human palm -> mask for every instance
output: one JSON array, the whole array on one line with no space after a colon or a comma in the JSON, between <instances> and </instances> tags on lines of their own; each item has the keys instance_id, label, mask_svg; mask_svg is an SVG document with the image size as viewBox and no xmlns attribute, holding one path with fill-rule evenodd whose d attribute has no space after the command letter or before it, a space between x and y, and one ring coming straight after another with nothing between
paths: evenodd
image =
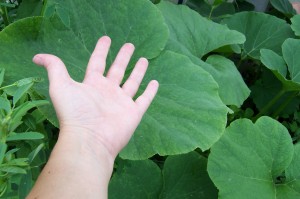
<instances>
[{"instance_id":1,"label":"human palm","mask_svg":"<svg viewBox=\"0 0 300 199\"><path fill-rule=\"evenodd\" d=\"M142 95L138 97L135 101L132 99L135 95L147 69L148 63L145 58L140 58L129 78L125 82L121 88L120 86L126 69L134 50L133 44L126 44L122 47L108 72L106 77L103 76L107 56L111 42L109 37L105 36L100 38L90 58L83 83L75 82L69 75L65 66L61 60L53 55L41 54L34 56L34 63L45 66L48 73L50 84L50 96L57 114L59 121L60 127L65 132L71 134L75 132L80 132L93 143L97 144L102 143L114 157L126 145L157 92L158 84L156 81L151 81Z\"/></svg>"}]
</instances>

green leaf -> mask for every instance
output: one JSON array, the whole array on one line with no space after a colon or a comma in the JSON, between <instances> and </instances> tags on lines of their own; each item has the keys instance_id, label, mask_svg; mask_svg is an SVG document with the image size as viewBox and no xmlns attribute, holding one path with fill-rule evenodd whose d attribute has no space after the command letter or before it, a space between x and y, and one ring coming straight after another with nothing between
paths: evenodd
<instances>
[{"instance_id":1,"label":"green leaf","mask_svg":"<svg viewBox=\"0 0 300 199\"><path fill-rule=\"evenodd\" d=\"M288 0L270 0L271 5L276 9L281 12L285 14L294 14L292 15L296 14L296 13L291 4Z\"/></svg>"},{"instance_id":2,"label":"green leaf","mask_svg":"<svg viewBox=\"0 0 300 199\"><path fill-rule=\"evenodd\" d=\"M171 35L166 48L187 56L191 59L193 63L206 70L212 75L219 85L222 100L227 105L231 105L233 104L239 107L247 97L249 95L249 91L244 83L241 83L241 76L231 62L221 58L226 65L221 71L216 69L220 65L212 66L201 61L200 57L211 51L226 45L235 44L240 44L245 41L245 37L241 34L235 31L230 30L225 26L212 22L201 16L197 13L184 6L177 6L167 3L162 2L158 6L165 18L170 29ZM241 93L237 92L232 96L228 97L223 94L226 93L232 93L232 89L238 89ZM232 88L223 82L231 82L239 88ZM223 76L225 71L227 75ZM206 34L209 30L210 34ZM228 75L233 74L235 75Z\"/></svg>"},{"instance_id":3,"label":"green leaf","mask_svg":"<svg viewBox=\"0 0 300 199\"><path fill-rule=\"evenodd\" d=\"M300 36L300 15L295 15L295 16L291 18L291 27L294 32L296 36Z\"/></svg>"},{"instance_id":4,"label":"green leaf","mask_svg":"<svg viewBox=\"0 0 300 199\"><path fill-rule=\"evenodd\" d=\"M10 3L4 3L0 2L0 6L2 6L10 8L13 8L17 5Z\"/></svg>"},{"instance_id":5,"label":"green leaf","mask_svg":"<svg viewBox=\"0 0 300 199\"><path fill-rule=\"evenodd\" d=\"M0 142L0 165L1 165L5 156L5 155L7 148L7 144L5 143Z\"/></svg>"},{"instance_id":6,"label":"green leaf","mask_svg":"<svg viewBox=\"0 0 300 199\"><path fill-rule=\"evenodd\" d=\"M33 178L31 170L28 170L26 174L24 175L22 175L21 179L19 185L18 183L19 187L18 194L19 198L26 198L30 192L34 184Z\"/></svg>"},{"instance_id":7,"label":"green leaf","mask_svg":"<svg viewBox=\"0 0 300 199\"><path fill-rule=\"evenodd\" d=\"M241 199L247 196L250 198L260 198L269 199L278 198L282 193L281 186L289 183L289 181L277 181L284 171L288 171L288 168L291 164L294 153L294 149L292 140L286 128L278 122L268 117L260 117L254 125L250 120L245 119L241 119L234 122L229 126L223 136L211 149L208 161L208 171L211 178L219 190L219 198ZM299 176L299 169L292 175Z\"/></svg>"},{"instance_id":8,"label":"green leaf","mask_svg":"<svg viewBox=\"0 0 300 199\"><path fill-rule=\"evenodd\" d=\"M82 81L87 63L97 41L102 35L109 35L112 39L112 44L111 51L108 56L107 65L111 64L121 46L126 42L130 42L134 44L136 48L135 54L126 75L127 76L139 57L153 58L159 55L166 43L168 36L168 30L158 9L148 0L136 0L132 1L114 0L92 1L72 0L60 1L48 0L48 4L54 3L58 6L67 10L70 18L70 28L67 28L56 15L47 19L35 17L19 20L9 26L0 33L0 49L1 53L0 58L0 67L4 66L7 71L7 79L12 80L23 78L25 76L35 76L47 79L46 71L42 68L34 65L31 60L34 55L41 52L45 52L58 55L66 63L70 75L77 81ZM40 109L52 123L58 126L58 122L53 108L45 107ZM48 88L48 80L35 86L37 91L49 99ZM15 52L12 56L9 50L13 44Z\"/></svg>"},{"instance_id":9,"label":"green leaf","mask_svg":"<svg viewBox=\"0 0 300 199\"><path fill-rule=\"evenodd\" d=\"M0 111L2 109L6 111L6 113L9 113L11 110L11 106L10 101L6 98L0 96Z\"/></svg>"},{"instance_id":10,"label":"green leaf","mask_svg":"<svg viewBox=\"0 0 300 199\"><path fill-rule=\"evenodd\" d=\"M185 6L177 6L170 3L165 2L161 2L158 6L165 18L167 24L170 30L170 37L166 48L173 51L179 52L175 49L178 49L180 53L186 52L191 54L199 58L212 51L226 45L235 44L241 44L245 41L245 37L241 34L233 30L229 30L226 26L215 23L203 17L194 11ZM206 34L209 32L211 34Z\"/></svg>"},{"instance_id":11,"label":"green leaf","mask_svg":"<svg viewBox=\"0 0 300 199\"><path fill-rule=\"evenodd\" d=\"M42 106L50 104L49 103L49 102L45 100L39 100L35 101L28 101L23 104L22 104L13 110L11 117L11 121L12 121L10 125L10 131L14 131L21 123L21 121L24 115L26 115L29 110L33 108Z\"/></svg>"},{"instance_id":12,"label":"green leaf","mask_svg":"<svg viewBox=\"0 0 300 199\"><path fill-rule=\"evenodd\" d=\"M28 77L30 78L25 78L17 81L13 84L16 85L18 87L19 87L32 83L36 83L44 81L44 79L40 77Z\"/></svg>"},{"instance_id":13,"label":"green leaf","mask_svg":"<svg viewBox=\"0 0 300 199\"><path fill-rule=\"evenodd\" d=\"M55 15L49 19L29 18L15 22L0 33L1 52L0 57L0 67L5 64L9 79L18 79L27 75L47 78L46 72L42 68L32 65L31 60L33 55L41 51L58 55L65 62L72 77L78 81L82 81L86 65L97 40L101 36L107 34L112 38L112 50L108 57L107 66L111 63L120 47L125 42L132 42L136 47L136 53L126 75L127 77L137 59L142 56L151 59L157 57L163 49L168 39L168 30L158 9L148 0L125 1L119 0L90 1L57 1L61 7L68 8L71 23L70 28L65 27ZM147 74L139 93L143 91L150 79L157 79L161 84L158 95L129 144L120 155L124 158L131 159L145 159L157 153L162 154L179 154L188 152L198 147L205 151L218 140L225 128L228 110L218 96L218 86L209 74L190 62L187 57L171 52L166 52L156 59L151 61ZM54 110L47 106L39 108L51 122L57 125L57 121ZM49 99L48 90L48 82L42 82L36 85L37 90ZM13 43L16 52L16 57L7 57L5 53ZM227 30L227 32L234 32L233 36L242 36L238 32ZM19 30L26 30L21 35ZM227 41L221 45L228 45ZM219 45L213 47L218 49Z\"/></svg>"},{"instance_id":14,"label":"green leaf","mask_svg":"<svg viewBox=\"0 0 300 199\"><path fill-rule=\"evenodd\" d=\"M64 4L60 5L62 4L58 1L56 0L50 0L47 5L44 16L47 17L52 17L53 15L57 15L61 21L66 27L70 27L70 20L69 11L68 7L64 8Z\"/></svg>"},{"instance_id":15,"label":"green leaf","mask_svg":"<svg viewBox=\"0 0 300 199\"><path fill-rule=\"evenodd\" d=\"M286 178L285 183L278 187L280 190L279 194L278 192L279 197L277 198L282 199L288 199L299 198L300 196L300 174L299 170L300 166L300 145L299 143L294 146L294 154L293 159L288 168L286 169L285 174Z\"/></svg>"},{"instance_id":16,"label":"green leaf","mask_svg":"<svg viewBox=\"0 0 300 199\"><path fill-rule=\"evenodd\" d=\"M186 153L191 151L198 147L204 150L208 149L219 139L223 132L226 124L228 108L223 104L218 95L218 86L211 76L205 71L190 61L187 57L170 51L167 51L151 62L146 75L141 89L144 90L147 84L146 83L155 78L160 82L160 87L156 97L148 110L129 143L121 153L120 156L125 159L144 159L152 156L157 153L161 155L172 155Z\"/></svg>"},{"instance_id":17,"label":"green leaf","mask_svg":"<svg viewBox=\"0 0 300 199\"><path fill-rule=\"evenodd\" d=\"M282 46L282 50L283 58L274 52L270 50L261 50L261 60L264 65L272 71L277 78L281 81L283 85L285 90L290 91L299 91L300 89L300 64L296 61L300 52L300 40L292 39L287 39L283 44ZM290 80L287 79L287 68L288 70L289 74ZM287 67L286 66L287 63Z\"/></svg>"},{"instance_id":18,"label":"green leaf","mask_svg":"<svg viewBox=\"0 0 300 199\"><path fill-rule=\"evenodd\" d=\"M261 110L282 91L283 87L282 84L274 74L275 73L271 71L266 68L262 70L261 78L254 82L256 83L251 87L251 97L252 97L255 104L258 109ZM300 98L298 97L294 97L284 109L281 114L293 114L298 108L300 104ZM289 97L290 97L291 93L287 92L287 93L283 94L281 98L269 109L268 114L273 113L277 111L279 107L287 101L288 101Z\"/></svg>"},{"instance_id":19,"label":"green leaf","mask_svg":"<svg viewBox=\"0 0 300 199\"><path fill-rule=\"evenodd\" d=\"M1 87L1 86L4 80L5 69L4 68L0 68L0 89Z\"/></svg>"},{"instance_id":20,"label":"green leaf","mask_svg":"<svg viewBox=\"0 0 300 199\"><path fill-rule=\"evenodd\" d=\"M0 166L0 172L3 172L17 174L26 174L26 170L22 168L15 166Z\"/></svg>"},{"instance_id":21,"label":"green leaf","mask_svg":"<svg viewBox=\"0 0 300 199\"><path fill-rule=\"evenodd\" d=\"M227 19L223 19L222 23L226 24L230 29L236 30L242 33L246 36L246 42L242 46L243 51L242 58L249 56L255 59L260 59L260 49L269 49L279 54L281 53L281 46L285 39L290 37L294 37L291 29L289 25L285 21L274 16L263 13L249 12L240 12Z\"/></svg>"},{"instance_id":22,"label":"green leaf","mask_svg":"<svg viewBox=\"0 0 300 199\"><path fill-rule=\"evenodd\" d=\"M261 53L261 57L260 59L263 64L268 68L271 70L275 70L276 71L280 74L285 77L287 74L287 69L286 64L283 58L277 54L273 51L268 49L263 49L259 52Z\"/></svg>"},{"instance_id":23,"label":"green leaf","mask_svg":"<svg viewBox=\"0 0 300 199\"><path fill-rule=\"evenodd\" d=\"M123 168L117 168L117 171L112 178L110 182L109 187L108 193L109 199L128 199L155 198L159 198L159 192L162 186L162 182L161 171L156 164L149 160L144 160L142 161L126 161Z\"/></svg>"},{"instance_id":24,"label":"green leaf","mask_svg":"<svg viewBox=\"0 0 300 199\"><path fill-rule=\"evenodd\" d=\"M196 152L192 152L187 154L173 156L169 156L164 163L162 174L160 168L150 160L136 161L117 161L117 169L110 182L109 187L109 193L108 195L110 199L119 198L128 198L137 199L146 198L153 199L151 198L168 199L180 199L184 198L193 199L206 199L217 198L217 190L210 179L206 170L207 160Z\"/></svg>"},{"instance_id":25,"label":"green leaf","mask_svg":"<svg viewBox=\"0 0 300 199\"><path fill-rule=\"evenodd\" d=\"M28 166L28 158L16 158L18 159L13 159L9 161L2 165L0 165L4 167L13 166L17 166L21 167Z\"/></svg>"},{"instance_id":26,"label":"green leaf","mask_svg":"<svg viewBox=\"0 0 300 199\"><path fill-rule=\"evenodd\" d=\"M17 10L17 19L19 19L32 16L40 16L42 11L43 4L43 0L22 0L22 1L19 6Z\"/></svg>"},{"instance_id":27,"label":"green leaf","mask_svg":"<svg viewBox=\"0 0 300 199\"><path fill-rule=\"evenodd\" d=\"M17 102L24 96L33 85L33 83L29 83L19 87L16 91L13 96L13 105L16 106Z\"/></svg>"},{"instance_id":28,"label":"green leaf","mask_svg":"<svg viewBox=\"0 0 300 199\"><path fill-rule=\"evenodd\" d=\"M212 55L207 58L206 62L213 66L206 69L214 78L220 86L219 93L222 100L226 105L235 105L239 108L248 97L250 93L250 91L239 72L236 68L235 64L230 60L224 57L217 55Z\"/></svg>"},{"instance_id":29,"label":"green leaf","mask_svg":"<svg viewBox=\"0 0 300 199\"><path fill-rule=\"evenodd\" d=\"M300 84L300 62L294 61L298 59L300 51L300 40L292 39L288 39L283 43L282 48L283 57L287 64L289 72L290 77L292 81Z\"/></svg>"},{"instance_id":30,"label":"green leaf","mask_svg":"<svg viewBox=\"0 0 300 199\"><path fill-rule=\"evenodd\" d=\"M192 152L188 154L174 156L170 156L166 159L163 170L163 181L164 183L160 199L180 199L184 198L193 199L208 199L217 198L218 192L216 188L213 184L208 175L206 167L207 165L207 159L201 156L195 152Z\"/></svg>"},{"instance_id":31,"label":"green leaf","mask_svg":"<svg viewBox=\"0 0 300 199\"><path fill-rule=\"evenodd\" d=\"M32 162L40 151L44 148L44 144L43 143L41 144L34 150L28 155L28 159L29 163L33 163Z\"/></svg>"},{"instance_id":32,"label":"green leaf","mask_svg":"<svg viewBox=\"0 0 300 199\"><path fill-rule=\"evenodd\" d=\"M7 141L11 141L28 140L34 140L43 139L44 137L44 135L40 133L34 132L27 132L23 133L10 133L7 138Z\"/></svg>"},{"instance_id":33,"label":"green leaf","mask_svg":"<svg viewBox=\"0 0 300 199\"><path fill-rule=\"evenodd\" d=\"M200 14L205 17L211 17L209 18L215 21L217 21L221 20L221 19L226 17L235 13L235 8L233 3L230 3L224 2L213 9L212 6L209 5L203 1L195 0L190 0L185 4L188 6L192 9L196 11Z\"/></svg>"}]
</instances>

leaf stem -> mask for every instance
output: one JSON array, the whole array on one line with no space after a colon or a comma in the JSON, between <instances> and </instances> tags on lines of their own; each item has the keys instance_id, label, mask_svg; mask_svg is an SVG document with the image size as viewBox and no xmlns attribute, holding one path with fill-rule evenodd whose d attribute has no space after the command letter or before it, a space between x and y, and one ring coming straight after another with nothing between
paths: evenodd
<instances>
[{"instance_id":1,"label":"leaf stem","mask_svg":"<svg viewBox=\"0 0 300 199\"><path fill-rule=\"evenodd\" d=\"M10 22L8 14L7 7L3 6L0 6L0 13L3 19L4 25L7 26L11 23Z\"/></svg>"},{"instance_id":2,"label":"leaf stem","mask_svg":"<svg viewBox=\"0 0 300 199\"><path fill-rule=\"evenodd\" d=\"M275 105L275 104L286 91L283 87L278 94L264 107L261 110L253 119L255 121L260 117L266 114L270 108L274 105Z\"/></svg>"},{"instance_id":3,"label":"leaf stem","mask_svg":"<svg viewBox=\"0 0 300 199\"><path fill-rule=\"evenodd\" d=\"M44 0L43 2L43 6L41 12L41 16L44 16L47 4L47 0Z\"/></svg>"},{"instance_id":4,"label":"leaf stem","mask_svg":"<svg viewBox=\"0 0 300 199\"><path fill-rule=\"evenodd\" d=\"M295 97L298 95L298 91L296 92L292 92L292 93L285 102L281 104L277 110L272 114L272 118L275 118L279 116L279 115L294 98Z\"/></svg>"},{"instance_id":5,"label":"leaf stem","mask_svg":"<svg viewBox=\"0 0 300 199\"><path fill-rule=\"evenodd\" d=\"M211 19L213 11L214 11L215 7L214 4L211 8L208 18L209 19Z\"/></svg>"}]
</instances>

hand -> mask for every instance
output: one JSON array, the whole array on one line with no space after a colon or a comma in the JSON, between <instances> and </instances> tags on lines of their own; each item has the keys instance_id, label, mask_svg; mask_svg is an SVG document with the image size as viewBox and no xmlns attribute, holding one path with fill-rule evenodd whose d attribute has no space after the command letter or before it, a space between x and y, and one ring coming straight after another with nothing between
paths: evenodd
<instances>
[{"instance_id":1,"label":"hand","mask_svg":"<svg viewBox=\"0 0 300 199\"><path fill-rule=\"evenodd\" d=\"M84 81L81 83L74 81L69 75L64 63L57 56L46 54L39 54L35 56L33 60L36 64L44 66L47 70L50 83L50 96L57 114L61 130L59 134L63 134L71 139L80 139L87 142L90 147L94 150L99 145L103 145L111 155L113 159L128 142L156 94L158 89L158 82L154 80L149 83L143 94L134 101L132 99L135 95L147 69L148 61L144 58L140 58L127 81L120 87L126 68L134 51L134 45L127 43L121 48L115 60L109 70L106 77L103 76L105 68L106 58L110 47L111 41L109 37L105 36L100 38L90 59L86 71Z\"/></svg>"}]
</instances>

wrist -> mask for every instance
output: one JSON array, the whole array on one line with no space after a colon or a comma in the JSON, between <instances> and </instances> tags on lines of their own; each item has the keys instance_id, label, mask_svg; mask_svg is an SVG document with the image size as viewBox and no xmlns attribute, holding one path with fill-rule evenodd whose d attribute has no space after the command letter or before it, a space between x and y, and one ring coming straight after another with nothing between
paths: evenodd
<instances>
[{"instance_id":1,"label":"wrist","mask_svg":"<svg viewBox=\"0 0 300 199\"><path fill-rule=\"evenodd\" d=\"M98 141L90 136L90 132L88 130L79 128L61 128L58 139L57 143L53 152L58 150L62 151L66 154L71 154L67 157L76 159L78 161L85 163L90 163L96 167L100 168L104 167L105 171L109 174L109 179L112 172L115 158L103 143Z\"/></svg>"}]
</instances>

